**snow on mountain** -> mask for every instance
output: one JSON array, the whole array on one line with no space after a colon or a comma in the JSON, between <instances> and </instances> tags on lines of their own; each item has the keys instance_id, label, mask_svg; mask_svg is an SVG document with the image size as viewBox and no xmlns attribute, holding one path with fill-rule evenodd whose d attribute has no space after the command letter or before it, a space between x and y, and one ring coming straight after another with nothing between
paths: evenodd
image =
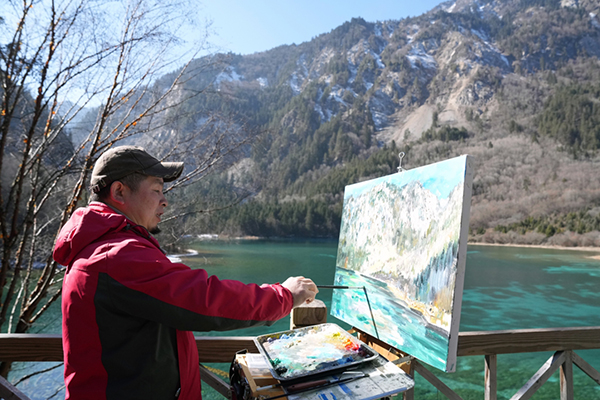
<instances>
[{"instance_id":1,"label":"snow on mountain","mask_svg":"<svg viewBox=\"0 0 600 400\"><path fill-rule=\"evenodd\" d=\"M218 87L223 82L232 82L239 81L243 79L243 76L237 73L233 67L229 66L215 78L215 86Z\"/></svg>"},{"instance_id":2,"label":"snow on mountain","mask_svg":"<svg viewBox=\"0 0 600 400\"><path fill-rule=\"evenodd\" d=\"M263 88L268 86L268 79L263 77L260 77L256 79L260 86L263 87Z\"/></svg>"},{"instance_id":3,"label":"snow on mountain","mask_svg":"<svg viewBox=\"0 0 600 400\"><path fill-rule=\"evenodd\" d=\"M412 68L416 68L423 67L429 69L436 69L437 65L435 58L426 51L422 42L417 44L413 44L411 49L408 54L407 57L411 64Z\"/></svg>"},{"instance_id":4,"label":"snow on mountain","mask_svg":"<svg viewBox=\"0 0 600 400\"><path fill-rule=\"evenodd\" d=\"M598 29L600 29L600 23L596 17L596 14L594 13L589 13L591 20L591 22L594 27Z\"/></svg>"}]
</instances>

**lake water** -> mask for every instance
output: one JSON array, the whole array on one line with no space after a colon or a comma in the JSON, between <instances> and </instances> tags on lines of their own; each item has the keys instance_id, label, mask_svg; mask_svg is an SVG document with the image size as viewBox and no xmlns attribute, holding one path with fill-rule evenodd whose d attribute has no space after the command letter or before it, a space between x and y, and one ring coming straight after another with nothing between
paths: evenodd
<instances>
[{"instance_id":1,"label":"lake water","mask_svg":"<svg viewBox=\"0 0 600 400\"><path fill-rule=\"evenodd\" d=\"M600 326L600 262L588 257L595 253L542 249L469 245L466 266L465 284L460 331L588 326ZM194 268L203 268L222 279L236 279L249 283L265 283L282 282L289 276L303 275L311 278L318 284L333 284L337 246L335 241L315 240L275 241L257 240L253 241L208 241L191 243L189 248L198 251L198 255L183 258L184 262ZM498 399L509 399L541 366L552 353L531 353L533 354L499 355L498 360ZM434 370L435 374L466 400L483 398L483 357L460 357L456 373L447 374ZM62 367L25 381L17 386L33 399L64 398L64 390L59 390L62 383ZM600 399L600 387L575 366L574 387L576 399ZM224 335L252 336L289 329L289 318L285 318L270 327L259 327L224 333ZM421 400L446 398L431 385L417 374L415 398ZM53 312L47 314L33 332L60 333L60 315L55 306ZM558 372L531 399L559 399ZM18 363L8 378L11 382L34 369L47 368L57 363ZM600 350L576 352L600 371ZM322 289L317 297L329 307L331 302L331 290ZM204 399L223 399L210 388L204 385ZM214 364L209 366L222 371L227 371L227 364ZM330 316L327 322L335 322L345 328L350 326ZM214 337L221 333L211 332Z\"/></svg>"}]
</instances>

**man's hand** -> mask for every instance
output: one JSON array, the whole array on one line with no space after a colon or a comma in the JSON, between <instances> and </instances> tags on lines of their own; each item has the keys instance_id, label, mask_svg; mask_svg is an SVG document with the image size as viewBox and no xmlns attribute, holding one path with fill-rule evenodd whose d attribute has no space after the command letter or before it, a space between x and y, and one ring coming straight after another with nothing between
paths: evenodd
<instances>
[{"instance_id":1,"label":"man's hand","mask_svg":"<svg viewBox=\"0 0 600 400\"><path fill-rule=\"evenodd\" d=\"M314 300L318 290L314 282L310 279L301 276L299 277L290 277L281 285L292 292L294 304L293 307L295 308L306 302L306 303L310 303Z\"/></svg>"}]
</instances>

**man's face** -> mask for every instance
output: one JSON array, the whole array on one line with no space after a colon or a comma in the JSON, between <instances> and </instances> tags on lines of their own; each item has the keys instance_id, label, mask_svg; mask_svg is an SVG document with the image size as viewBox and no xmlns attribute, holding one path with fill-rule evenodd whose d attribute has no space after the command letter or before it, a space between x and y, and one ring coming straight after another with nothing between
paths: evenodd
<instances>
[{"instance_id":1,"label":"man's face","mask_svg":"<svg viewBox=\"0 0 600 400\"><path fill-rule=\"evenodd\" d=\"M168 203L163 193L164 185L163 179L158 177L149 176L140 183L137 191L133 192L128 188L123 192L125 203L125 213L131 220L139 225L143 226L151 233L159 233L158 225L165 208Z\"/></svg>"}]
</instances>

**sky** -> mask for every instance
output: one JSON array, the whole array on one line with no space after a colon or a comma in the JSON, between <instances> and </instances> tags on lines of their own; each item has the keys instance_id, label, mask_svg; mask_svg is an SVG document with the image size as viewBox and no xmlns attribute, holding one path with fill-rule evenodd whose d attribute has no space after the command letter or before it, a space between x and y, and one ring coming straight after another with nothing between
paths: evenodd
<instances>
[{"instance_id":1,"label":"sky","mask_svg":"<svg viewBox=\"0 0 600 400\"><path fill-rule=\"evenodd\" d=\"M430 10L443 1L439 0L293 0L207 0L202 3L198 10L202 17L212 21L212 33L209 42L221 50L244 55L268 50L281 45L298 44L309 41L320 34L327 33L355 17L361 17L368 22L386 21L418 16Z\"/></svg>"},{"instance_id":2,"label":"sky","mask_svg":"<svg viewBox=\"0 0 600 400\"><path fill-rule=\"evenodd\" d=\"M447 160L431 164L423 167L406 170L402 172L385 176L380 178L357 183L346 187L344 197L353 196L359 196L365 191L369 190L383 182L389 182L394 184L395 186L402 187L412 182L418 181L422 184L424 188L430 191L440 199L444 199L448 197L457 185L463 184L465 180L466 168L466 156L460 156Z\"/></svg>"}]
</instances>

